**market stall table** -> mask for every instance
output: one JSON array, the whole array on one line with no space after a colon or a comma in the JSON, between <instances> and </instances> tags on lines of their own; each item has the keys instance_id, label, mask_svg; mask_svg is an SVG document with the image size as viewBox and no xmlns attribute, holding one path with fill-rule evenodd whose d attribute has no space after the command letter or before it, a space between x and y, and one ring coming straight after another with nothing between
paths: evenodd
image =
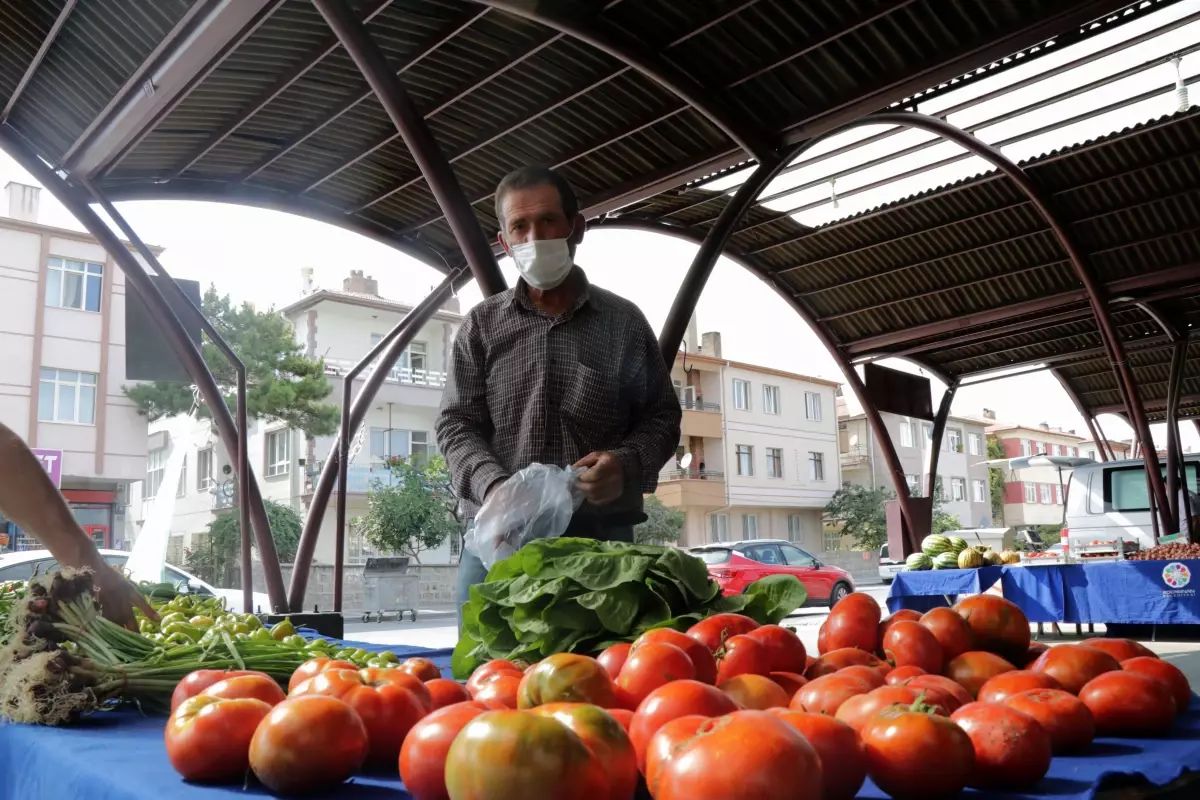
<instances>
[{"instance_id":1,"label":"market stall table","mask_svg":"<svg viewBox=\"0 0 1200 800\"><path fill-rule=\"evenodd\" d=\"M979 594L989 590L1000 578L1004 567L988 566L977 569L931 570L901 572L896 575L890 588L887 604L890 612L906 609L924 612L936 607L952 605L956 596L967 594Z\"/></svg>"}]
</instances>

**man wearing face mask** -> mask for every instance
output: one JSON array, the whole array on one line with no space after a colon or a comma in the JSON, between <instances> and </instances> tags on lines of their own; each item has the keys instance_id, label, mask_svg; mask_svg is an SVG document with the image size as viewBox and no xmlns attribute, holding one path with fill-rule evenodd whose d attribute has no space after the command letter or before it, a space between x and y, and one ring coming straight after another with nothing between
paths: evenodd
<instances>
[{"instance_id":1,"label":"man wearing face mask","mask_svg":"<svg viewBox=\"0 0 1200 800\"><path fill-rule=\"evenodd\" d=\"M578 483L585 497L564 535L633 542L633 526L645 519L641 499L656 488L659 469L674 455L680 436L681 408L654 333L635 304L591 284L573 257L587 227L572 187L548 167L524 167L503 178L496 191L495 206L500 228L499 243L515 262L521 277L515 287L485 300L468 313L453 345L453 359L436 429L438 445L449 466L454 488L469 518L510 475L534 462L584 468ZM487 573L473 552L462 552L457 598L460 617L471 586L482 582Z\"/></svg>"}]
</instances>

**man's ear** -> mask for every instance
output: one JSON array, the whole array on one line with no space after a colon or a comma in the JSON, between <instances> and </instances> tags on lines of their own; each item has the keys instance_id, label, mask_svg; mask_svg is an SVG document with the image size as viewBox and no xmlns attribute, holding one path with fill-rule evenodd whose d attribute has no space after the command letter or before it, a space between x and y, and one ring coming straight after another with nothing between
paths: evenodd
<instances>
[{"instance_id":1,"label":"man's ear","mask_svg":"<svg viewBox=\"0 0 1200 800\"><path fill-rule=\"evenodd\" d=\"M587 221L582 213L576 215L573 226L572 233L569 239L569 244L576 246L582 243L587 227Z\"/></svg>"},{"instance_id":2,"label":"man's ear","mask_svg":"<svg viewBox=\"0 0 1200 800\"><path fill-rule=\"evenodd\" d=\"M512 254L509 246L505 239L504 235L502 231L498 231L496 237L499 244L506 254L507 254L511 257Z\"/></svg>"}]
</instances>

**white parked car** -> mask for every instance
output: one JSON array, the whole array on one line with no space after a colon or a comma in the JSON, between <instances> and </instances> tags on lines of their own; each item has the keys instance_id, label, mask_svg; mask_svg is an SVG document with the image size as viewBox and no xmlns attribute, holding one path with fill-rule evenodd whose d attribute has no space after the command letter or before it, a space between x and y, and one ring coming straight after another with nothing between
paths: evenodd
<instances>
[{"instance_id":1,"label":"white parked car","mask_svg":"<svg viewBox=\"0 0 1200 800\"><path fill-rule=\"evenodd\" d=\"M46 549L0 554L0 583L13 580L29 580L35 573L42 576L59 568L59 563ZM222 597L228 609L241 613L242 608L242 590L217 588L173 565L165 564L161 582L174 584L180 593ZM100 553L111 565L124 565L131 554L124 551L101 549ZM266 593L253 592L254 611L268 611L271 606Z\"/></svg>"},{"instance_id":2,"label":"white parked car","mask_svg":"<svg viewBox=\"0 0 1200 800\"><path fill-rule=\"evenodd\" d=\"M889 556L889 545L885 544L881 546L879 554L879 577L886 584L890 584L894 579L896 575L904 569L905 562L893 560Z\"/></svg>"}]
</instances>

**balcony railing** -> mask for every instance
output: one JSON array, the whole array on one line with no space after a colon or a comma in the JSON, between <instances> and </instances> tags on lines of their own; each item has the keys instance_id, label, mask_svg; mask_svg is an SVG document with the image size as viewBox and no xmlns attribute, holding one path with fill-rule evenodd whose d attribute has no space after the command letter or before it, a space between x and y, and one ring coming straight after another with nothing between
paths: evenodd
<instances>
[{"instance_id":1,"label":"balcony railing","mask_svg":"<svg viewBox=\"0 0 1200 800\"><path fill-rule=\"evenodd\" d=\"M680 405L685 410L689 410L713 413L720 413L721 409L720 405L716 403L712 403L695 400L680 399Z\"/></svg>"},{"instance_id":2,"label":"balcony railing","mask_svg":"<svg viewBox=\"0 0 1200 800\"><path fill-rule=\"evenodd\" d=\"M389 383L435 388L444 388L447 378L447 373L396 366L389 371L385 380ZM345 359L328 359L324 361L326 374L337 376L345 374L354 366L355 362Z\"/></svg>"},{"instance_id":3,"label":"balcony railing","mask_svg":"<svg viewBox=\"0 0 1200 800\"><path fill-rule=\"evenodd\" d=\"M842 468L852 468L867 465L870 460L869 453L865 447L859 446L854 446L849 448L847 452L841 453L839 456Z\"/></svg>"},{"instance_id":4,"label":"balcony railing","mask_svg":"<svg viewBox=\"0 0 1200 800\"><path fill-rule=\"evenodd\" d=\"M347 494L362 494L370 490L376 481L383 486L391 486L400 484L400 479L383 464L364 466L351 464L347 473ZM313 483L320 474L324 465L324 461L315 461L307 472L306 491L311 491Z\"/></svg>"},{"instance_id":5,"label":"balcony railing","mask_svg":"<svg viewBox=\"0 0 1200 800\"><path fill-rule=\"evenodd\" d=\"M661 482L688 480L724 480L724 472L711 470L706 469L702 471L698 469L692 468L685 470L680 469L670 470L666 470L660 473L659 480Z\"/></svg>"}]
</instances>

